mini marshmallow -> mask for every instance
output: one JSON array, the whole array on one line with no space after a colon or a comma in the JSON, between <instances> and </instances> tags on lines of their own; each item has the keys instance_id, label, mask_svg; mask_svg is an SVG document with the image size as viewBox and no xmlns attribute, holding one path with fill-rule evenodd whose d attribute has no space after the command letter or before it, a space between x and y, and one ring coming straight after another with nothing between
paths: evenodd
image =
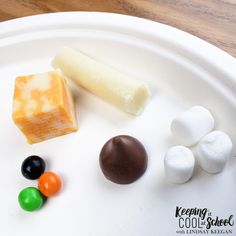
<instances>
[{"instance_id":1,"label":"mini marshmallow","mask_svg":"<svg viewBox=\"0 0 236 236\"><path fill-rule=\"evenodd\" d=\"M214 127L214 119L210 112L205 108L201 106L195 106L190 109L177 116L172 122L171 125L171 129L174 139L180 144L186 146L191 146L195 144L205 135L211 131Z\"/></svg>"},{"instance_id":2,"label":"mini marshmallow","mask_svg":"<svg viewBox=\"0 0 236 236\"><path fill-rule=\"evenodd\" d=\"M209 173L218 173L222 171L232 153L232 148L233 146L231 140L228 135L223 132L219 131L213 131L201 139L197 147L197 152L199 161L201 168Z\"/></svg>"},{"instance_id":3,"label":"mini marshmallow","mask_svg":"<svg viewBox=\"0 0 236 236\"><path fill-rule=\"evenodd\" d=\"M195 159L191 150L183 146L175 146L170 148L167 152L165 156L164 161L165 174L168 181L174 183L179 184L187 182L192 176L193 174L194 169Z\"/></svg>"}]
</instances>

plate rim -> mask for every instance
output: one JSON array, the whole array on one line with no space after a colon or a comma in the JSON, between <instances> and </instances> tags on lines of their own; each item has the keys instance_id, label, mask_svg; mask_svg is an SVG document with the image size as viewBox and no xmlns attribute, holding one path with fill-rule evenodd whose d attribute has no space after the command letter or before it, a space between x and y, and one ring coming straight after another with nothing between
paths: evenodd
<instances>
[{"instance_id":1,"label":"plate rim","mask_svg":"<svg viewBox=\"0 0 236 236\"><path fill-rule=\"evenodd\" d=\"M61 29L67 29L67 27L83 26L88 27L99 27L102 29L120 31L122 34L124 30L134 34L151 39L160 39L172 46L176 51L180 50L180 55L191 60L195 63L208 70L220 73L223 78L218 81L225 86L235 94L236 94L236 58L221 49L206 41L191 34L169 25L138 17L115 13L85 11L73 11L71 12L65 12L47 13L30 16L27 16L0 22L0 50L6 46L3 42L9 42L10 45L11 40L20 36L26 36L33 33L46 30Z\"/></svg>"},{"instance_id":2,"label":"plate rim","mask_svg":"<svg viewBox=\"0 0 236 236\"><path fill-rule=\"evenodd\" d=\"M220 68L230 79L236 86L236 58L214 45L200 38L189 33L169 25L138 17L115 13L82 11L84 12L76 11L71 12L62 12L38 14L31 16L27 16L0 22L0 49L2 48L1 41L27 33L37 32L48 27L52 29L58 27L62 28L71 25L79 25L83 24L87 25L92 25L120 27L137 32L145 33L150 36L157 36L169 42L175 43L180 49L183 49L208 62L216 68Z\"/></svg>"}]
</instances>

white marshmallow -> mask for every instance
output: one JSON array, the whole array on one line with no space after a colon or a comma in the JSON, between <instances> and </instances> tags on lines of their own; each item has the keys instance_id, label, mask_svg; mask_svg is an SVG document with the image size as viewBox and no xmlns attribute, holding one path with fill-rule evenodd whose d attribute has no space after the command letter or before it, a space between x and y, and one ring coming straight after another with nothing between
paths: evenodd
<instances>
[{"instance_id":1,"label":"white marshmallow","mask_svg":"<svg viewBox=\"0 0 236 236\"><path fill-rule=\"evenodd\" d=\"M164 161L165 174L168 181L174 183L179 184L187 182L192 176L193 174L194 169L195 159L191 150L183 146L174 146L168 150L165 156Z\"/></svg>"},{"instance_id":2,"label":"white marshmallow","mask_svg":"<svg viewBox=\"0 0 236 236\"><path fill-rule=\"evenodd\" d=\"M200 165L202 169L210 173L217 173L222 171L227 161L231 155L232 153L232 148L233 146L231 141L228 135L223 132L219 131L214 131L203 137L199 143L197 148L197 152L199 160Z\"/></svg>"},{"instance_id":3,"label":"white marshmallow","mask_svg":"<svg viewBox=\"0 0 236 236\"><path fill-rule=\"evenodd\" d=\"M205 108L200 106L195 106L190 109L177 116L172 122L171 125L171 129L174 139L180 144L186 146L191 146L195 144L205 135L211 131L214 127L214 119L210 112Z\"/></svg>"}]
</instances>

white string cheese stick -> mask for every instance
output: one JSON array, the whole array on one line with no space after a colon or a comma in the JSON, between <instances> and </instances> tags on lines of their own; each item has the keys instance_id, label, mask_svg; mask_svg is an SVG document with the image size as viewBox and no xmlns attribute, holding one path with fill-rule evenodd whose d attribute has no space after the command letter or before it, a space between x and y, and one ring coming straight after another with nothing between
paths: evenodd
<instances>
[{"instance_id":1,"label":"white string cheese stick","mask_svg":"<svg viewBox=\"0 0 236 236\"><path fill-rule=\"evenodd\" d=\"M150 95L149 89L146 84L113 69L97 61L78 51L68 47L61 50L55 57L52 63L53 67L61 69L64 74L68 77L73 80L78 84L88 90L94 94L115 105L121 109L129 113L136 115L140 114L143 110L146 103Z\"/></svg>"}]
</instances>

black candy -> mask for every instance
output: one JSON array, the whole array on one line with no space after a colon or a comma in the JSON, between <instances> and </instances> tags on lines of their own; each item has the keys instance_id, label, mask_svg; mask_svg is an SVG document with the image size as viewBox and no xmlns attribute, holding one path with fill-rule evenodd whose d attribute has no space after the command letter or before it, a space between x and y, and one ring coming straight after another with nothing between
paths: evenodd
<instances>
[{"instance_id":1,"label":"black candy","mask_svg":"<svg viewBox=\"0 0 236 236\"><path fill-rule=\"evenodd\" d=\"M26 178L32 180L38 179L42 174L45 170L45 166L46 166L44 161L41 157L34 155L26 158L23 162L21 168L22 175Z\"/></svg>"}]
</instances>

